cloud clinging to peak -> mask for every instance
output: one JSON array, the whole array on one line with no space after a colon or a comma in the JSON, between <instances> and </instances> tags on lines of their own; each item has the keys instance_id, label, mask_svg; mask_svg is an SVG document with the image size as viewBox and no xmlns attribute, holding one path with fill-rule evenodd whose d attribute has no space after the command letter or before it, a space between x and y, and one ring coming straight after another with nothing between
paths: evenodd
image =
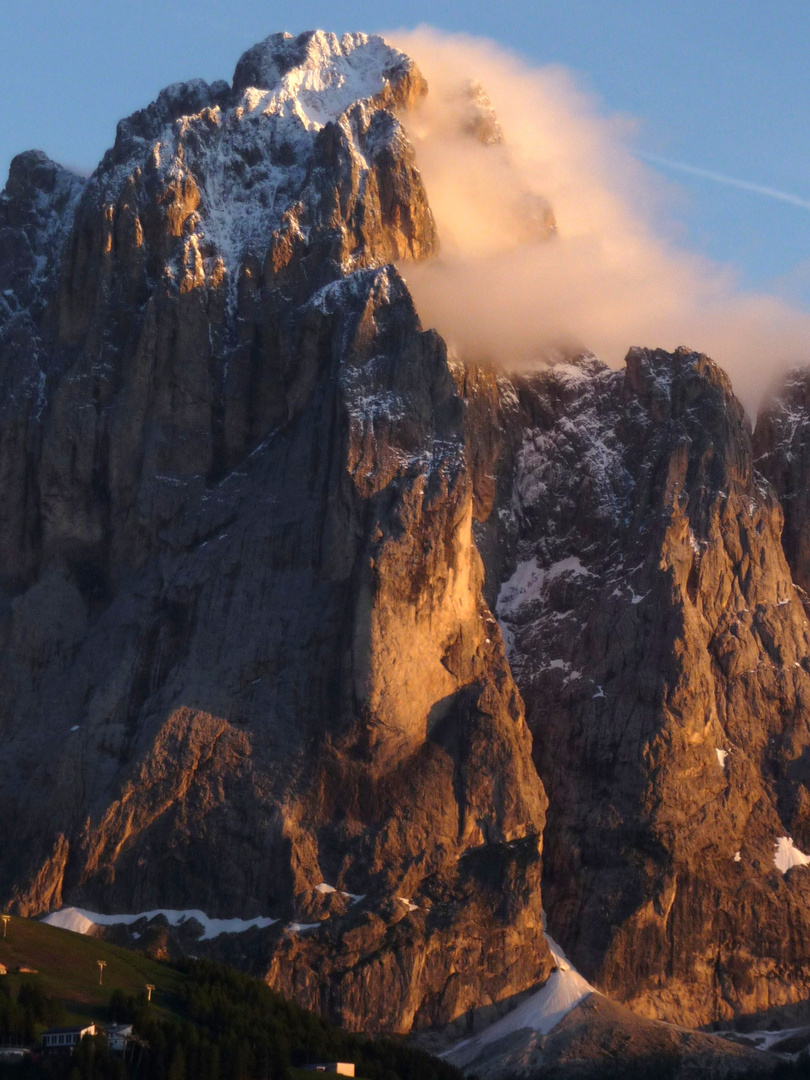
<instances>
[{"instance_id":1,"label":"cloud clinging to peak","mask_svg":"<svg viewBox=\"0 0 810 1080\"><path fill-rule=\"evenodd\" d=\"M565 68L533 68L494 43L422 29L386 36L416 59L431 88L425 101L405 118L438 227L443 253L433 262L403 267L425 326L434 326L467 357L496 359L509 365L531 364L555 349L589 349L610 363L620 365L630 346L690 347L709 354L725 368L750 412L767 384L788 365L810 362L810 315L775 297L740 290L733 271L677 246L666 223L664 183L639 160L632 148L633 124L626 118L605 116ZM493 146L474 139L469 133L470 83L479 85L491 101L504 141ZM552 207L557 227L555 235L541 240L544 206Z\"/></svg>"}]
</instances>

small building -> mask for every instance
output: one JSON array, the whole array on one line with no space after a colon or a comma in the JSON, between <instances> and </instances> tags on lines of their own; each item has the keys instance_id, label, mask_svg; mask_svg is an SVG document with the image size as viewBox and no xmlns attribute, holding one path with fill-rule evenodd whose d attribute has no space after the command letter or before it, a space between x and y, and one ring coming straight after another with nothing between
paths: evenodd
<instances>
[{"instance_id":1,"label":"small building","mask_svg":"<svg viewBox=\"0 0 810 1080\"><path fill-rule=\"evenodd\" d=\"M50 1029L44 1032L41 1039L41 1047L44 1052L68 1052L78 1045L85 1035L93 1036L97 1034L95 1023L84 1026L63 1027Z\"/></svg>"},{"instance_id":2,"label":"small building","mask_svg":"<svg viewBox=\"0 0 810 1080\"><path fill-rule=\"evenodd\" d=\"M354 1063L342 1062L332 1062L330 1063L323 1063L311 1065L304 1067L309 1071L316 1071L351 1077L355 1077L355 1067Z\"/></svg>"},{"instance_id":3,"label":"small building","mask_svg":"<svg viewBox=\"0 0 810 1080\"><path fill-rule=\"evenodd\" d=\"M1 963L0 964L0 976L5 975L7 974L7 970L6 966Z\"/></svg>"},{"instance_id":4,"label":"small building","mask_svg":"<svg viewBox=\"0 0 810 1080\"><path fill-rule=\"evenodd\" d=\"M126 1049L127 1044L133 1037L133 1024L119 1024L108 1025L104 1029L104 1033L108 1041L109 1048L113 1051L123 1053Z\"/></svg>"}]
</instances>

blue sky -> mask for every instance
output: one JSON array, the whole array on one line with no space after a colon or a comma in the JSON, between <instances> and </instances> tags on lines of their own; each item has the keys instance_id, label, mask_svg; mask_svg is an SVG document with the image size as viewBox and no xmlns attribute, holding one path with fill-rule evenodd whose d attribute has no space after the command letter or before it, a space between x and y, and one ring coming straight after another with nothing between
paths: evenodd
<instances>
[{"instance_id":1,"label":"blue sky","mask_svg":"<svg viewBox=\"0 0 810 1080\"><path fill-rule=\"evenodd\" d=\"M149 102L165 84L192 77L229 78L241 51L268 34L281 29L378 30L427 22L444 30L488 36L536 64L559 63L571 68L609 111L638 118L637 148L659 160L650 165L678 185L669 207L683 244L736 268L744 285L777 290L810 309L810 209L799 202L810 202L810 77L806 54L810 35L809 0L670 0L567 0L523 2L334 0L279 3L255 0L152 0L115 4L105 0L28 0L25 5L0 4L2 124L0 128L0 171L5 175L13 154L36 146L63 163L90 171L114 137L116 120ZM663 159L794 197L793 202L662 163Z\"/></svg>"}]
</instances>

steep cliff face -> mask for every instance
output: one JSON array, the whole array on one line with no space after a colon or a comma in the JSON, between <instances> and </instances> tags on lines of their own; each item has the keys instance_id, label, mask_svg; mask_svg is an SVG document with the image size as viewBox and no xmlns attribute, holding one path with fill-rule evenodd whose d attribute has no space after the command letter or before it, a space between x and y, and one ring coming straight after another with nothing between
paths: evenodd
<instances>
[{"instance_id":1,"label":"steep cliff face","mask_svg":"<svg viewBox=\"0 0 810 1080\"><path fill-rule=\"evenodd\" d=\"M643 1013L693 1025L808 996L806 960L810 946L810 871L800 865L784 875L775 864L776 850L801 862L792 845L809 848L810 630L780 544L783 514L773 491L753 470L751 437L725 375L706 358L683 349L673 354L631 349L625 370L615 373L589 357L501 387L501 406L511 438L503 454L496 511L480 537L490 565L489 586L534 738L534 756L550 800L545 838L544 896L552 931L587 978Z\"/></svg>"},{"instance_id":2,"label":"steep cliff face","mask_svg":"<svg viewBox=\"0 0 810 1080\"><path fill-rule=\"evenodd\" d=\"M483 568L472 539L476 467L466 448L465 407L441 338L422 331L409 294L390 260L421 258L436 249L435 229L407 137L393 112L427 91L415 64L378 38L316 34L270 37L241 59L232 84L174 86L119 127L115 145L84 186L36 154L18 159L0 205L5 239L0 364L6 394L0 447L7 511L0 525L4 596L2 612L0 822L16 839L0 853L0 893L17 911L32 915L70 902L110 911L193 906L220 915L271 915L280 921L251 942L272 984L352 1026L400 1030L455 1018L543 981L552 964L540 927L540 859L546 797L532 765L530 739L495 621L482 597ZM45 282L32 301L32 264Z\"/></svg>"},{"instance_id":3,"label":"steep cliff face","mask_svg":"<svg viewBox=\"0 0 810 1080\"><path fill-rule=\"evenodd\" d=\"M806 369L791 371L773 396L766 401L758 416L753 441L757 467L775 488L784 512L783 547L796 584L806 593L810 590L810 453L810 371Z\"/></svg>"}]
</instances>

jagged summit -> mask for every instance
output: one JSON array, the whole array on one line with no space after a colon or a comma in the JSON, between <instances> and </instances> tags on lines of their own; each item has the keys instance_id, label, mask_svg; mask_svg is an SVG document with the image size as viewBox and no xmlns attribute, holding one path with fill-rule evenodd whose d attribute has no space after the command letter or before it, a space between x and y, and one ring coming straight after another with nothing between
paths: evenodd
<instances>
[{"instance_id":1,"label":"jagged summit","mask_svg":"<svg viewBox=\"0 0 810 1080\"><path fill-rule=\"evenodd\" d=\"M318 31L295 36L277 33L247 51L237 64L233 84L194 81L168 87L153 104L119 124L115 145L94 177L87 197L114 206L113 216L140 215L157 201L169 219L170 232L179 242L162 259L184 290L227 277L231 300L245 257L264 259L275 232L286 246L304 247L312 241L330 244L334 259L342 265L356 259L362 265L425 255L436 242L430 221L413 222L413 214L426 203L416 171L406 157L407 139L390 109L410 105L428 89L414 62L380 38L355 33L341 38ZM360 209L358 200L380 191L380 164L397 158L408 173L381 205ZM375 220L396 218L400 227L388 230L382 249L374 245ZM317 260L324 270L329 263L323 254Z\"/></svg>"},{"instance_id":2,"label":"jagged summit","mask_svg":"<svg viewBox=\"0 0 810 1080\"><path fill-rule=\"evenodd\" d=\"M0 295L0 326L17 316L27 318L42 300L41 293L53 266L54 256L60 250L68 231L73 210L85 183L83 179L52 161L42 151L34 150L19 154L11 162L7 185L0 195L0 282L4 283Z\"/></svg>"},{"instance_id":3,"label":"jagged summit","mask_svg":"<svg viewBox=\"0 0 810 1080\"><path fill-rule=\"evenodd\" d=\"M153 103L120 122L116 143L117 155L132 149L132 139L155 140L164 126L196 115L208 107L224 113L234 108L255 115L295 117L306 130L318 130L358 102L373 100L379 104L406 106L428 89L414 61L377 35L347 34L341 38L319 31L309 31L294 37L287 33L275 33L246 51L237 63L231 85L221 79L210 84L199 78L165 87Z\"/></svg>"},{"instance_id":4,"label":"jagged summit","mask_svg":"<svg viewBox=\"0 0 810 1080\"><path fill-rule=\"evenodd\" d=\"M426 85L413 60L377 35L346 34L341 37L318 30L306 32L295 37L285 33L275 34L247 50L237 63L233 80L233 92L239 95L251 90L269 91L273 96L271 107L290 102L296 110L301 110L305 124L321 127L358 101L377 98L401 105L409 105L412 93L425 93Z\"/></svg>"}]
</instances>

